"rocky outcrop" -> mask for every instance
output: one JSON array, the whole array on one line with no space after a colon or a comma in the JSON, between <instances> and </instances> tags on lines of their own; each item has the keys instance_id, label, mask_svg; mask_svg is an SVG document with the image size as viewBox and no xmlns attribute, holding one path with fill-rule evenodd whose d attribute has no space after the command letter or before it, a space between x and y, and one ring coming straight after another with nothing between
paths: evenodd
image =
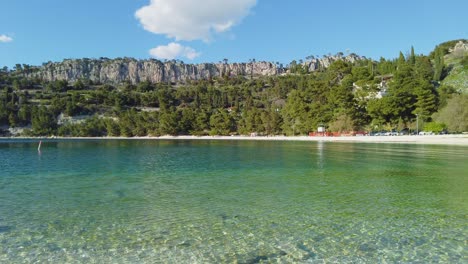
<instances>
[{"instance_id":1,"label":"rocky outcrop","mask_svg":"<svg viewBox=\"0 0 468 264\"><path fill-rule=\"evenodd\" d=\"M265 61L242 63L214 63L186 64L180 61L173 60L164 62L155 59L143 60L138 60L131 58L127 58L109 59L105 58L95 59L88 59L68 59L58 63L49 62L37 67L31 67L28 71L24 71L20 74L28 78L36 78L45 81L65 80L72 83L80 79L87 79L97 83L105 83L116 84L127 82L134 84L144 81L148 81L154 83L168 82L175 83L185 83L189 81L207 79L226 76L244 76L248 77L255 76L271 76L286 73L288 69L282 67L279 63L265 62ZM313 59L304 63L311 72L328 67L332 63L337 60L342 59L349 62L354 62L362 57L349 55L345 57L341 57L337 56L326 56L322 58Z\"/></svg>"},{"instance_id":2,"label":"rocky outcrop","mask_svg":"<svg viewBox=\"0 0 468 264\"><path fill-rule=\"evenodd\" d=\"M365 59L365 57L362 57L357 55L353 53L346 56L343 56L343 54L339 53L338 54L329 56L325 56L320 58L310 58L301 64L307 68L309 72L317 71L319 70L328 68L332 63L338 60L342 60L346 62L353 63L357 62L357 61Z\"/></svg>"},{"instance_id":3,"label":"rocky outcrop","mask_svg":"<svg viewBox=\"0 0 468 264\"><path fill-rule=\"evenodd\" d=\"M456 55L460 54L462 56L468 53L468 42L462 41L460 41L456 43L454 47L449 49L449 52L453 54L454 52Z\"/></svg>"}]
</instances>

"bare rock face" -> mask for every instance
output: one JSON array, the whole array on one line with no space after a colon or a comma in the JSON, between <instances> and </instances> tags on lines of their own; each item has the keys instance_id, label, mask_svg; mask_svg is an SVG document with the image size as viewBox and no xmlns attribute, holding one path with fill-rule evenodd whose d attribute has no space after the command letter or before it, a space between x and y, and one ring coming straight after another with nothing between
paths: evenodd
<instances>
[{"instance_id":1,"label":"bare rock face","mask_svg":"<svg viewBox=\"0 0 468 264\"><path fill-rule=\"evenodd\" d=\"M302 66L304 66L311 72L327 68L334 62L338 60L342 60L346 62L353 63L357 62L357 61L365 59L365 58L357 55L353 53L346 56L344 56L340 53L335 55L329 56L325 56L321 58L313 58L307 61L303 62Z\"/></svg>"},{"instance_id":2,"label":"bare rock face","mask_svg":"<svg viewBox=\"0 0 468 264\"><path fill-rule=\"evenodd\" d=\"M102 83L117 84L127 82L134 84L144 81L148 81L152 83L184 83L196 80L203 80L220 77L229 77L242 76L246 77L263 76L272 76L287 73L287 69L283 68L278 63L266 62L265 61L242 63L214 63L186 64L180 61L174 60L163 62L155 59L143 60L138 60L131 58L124 58L110 59L106 58L94 59L68 59L61 62L52 62L44 63L42 66L30 68L30 70L22 72L23 76L29 78L37 78L44 81L48 81L65 80L72 83L80 79L87 79L97 83ZM329 56L317 59L313 59L304 63L310 72L329 67L331 63L341 59L352 63L362 58L354 54L343 57L338 55L334 56Z\"/></svg>"},{"instance_id":3,"label":"bare rock face","mask_svg":"<svg viewBox=\"0 0 468 264\"><path fill-rule=\"evenodd\" d=\"M225 63L216 63L188 64L178 61L171 61L163 62L156 60L138 60L129 58L117 59L110 59L103 58L95 60L91 59L63 60L63 62L55 63L50 62L42 65L27 73L23 73L25 77L34 78L38 78L45 81L66 80L71 83L84 78L99 83L116 83L129 82L135 84L145 80L154 83L166 82L179 83L195 80L200 80L226 76L270 76L278 74L278 70L275 64L268 62L236 63L229 64Z\"/></svg>"},{"instance_id":4,"label":"bare rock face","mask_svg":"<svg viewBox=\"0 0 468 264\"><path fill-rule=\"evenodd\" d=\"M458 41L454 47L449 49L449 52L458 52L456 51L468 52L468 42L460 41L459 42Z\"/></svg>"},{"instance_id":5,"label":"bare rock face","mask_svg":"<svg viewBox=\"0 0 468 264\"><path fill-rule=\"evenodd\" d=\"M457 57L463 58L461 57L465 56L468 52L468 42L462 41L460 41L456 43L454 47L449 49L449 53Z\"/></svg>"}]
</instances>

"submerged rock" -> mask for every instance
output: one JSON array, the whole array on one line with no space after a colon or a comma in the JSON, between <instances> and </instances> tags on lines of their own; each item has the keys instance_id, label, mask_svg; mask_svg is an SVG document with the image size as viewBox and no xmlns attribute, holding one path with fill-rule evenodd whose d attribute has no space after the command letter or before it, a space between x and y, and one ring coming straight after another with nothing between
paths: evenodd
<instances>
[{"instance_id":1,"label":"submerged rock","mask_svg":"<svg viewBox=\"0 0 468 264\"><path fill-rule=\"evenodd\" d=\"M14 227L8 226L0 226L0 233L5 233L11 231L13 228Z\"/></svg>"},{"instance_id":2,"label":"submerged rock","mask_svg":"<svg viewBox=\"0 0 468 264\"><path fill-rule=\"evenodd\" d=\"M375 246L376 245L373 245L368 243L364 243L359 246L359 250L362 252L373 252L377 250Z\"/></svg>"},{"instance_id":3,"label":"submerged rock","mask_svg":"<svg viewBox=\"0 0 468 264\"><path fill-rule=\"evenodd\" d=\"M305 245L302 243L298 243L297 246L299 249L307 253L304 257L305 259L309 259L314 258L317 256L315 252L314 252Z\"/></svg>"}]
</instances>

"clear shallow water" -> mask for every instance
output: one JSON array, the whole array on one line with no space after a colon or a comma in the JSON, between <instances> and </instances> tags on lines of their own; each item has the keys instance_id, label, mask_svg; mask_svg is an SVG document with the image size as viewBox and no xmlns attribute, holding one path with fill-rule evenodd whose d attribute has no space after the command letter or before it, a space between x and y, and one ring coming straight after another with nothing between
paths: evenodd
<instances>
[{"instance_id":1,"label":"clear shallow water","mask_svg":"<svg viewBox=\"0 0 468 264\"><path fill-rule=\"evenodd\" d=\"M37 141L0 140L0 263L84 263L283 263L364 262L467 263L468 211L468 147L391 144L296 142L112 140L44 141L41 153L37 153Z\"/></svg>"}]
</instances>

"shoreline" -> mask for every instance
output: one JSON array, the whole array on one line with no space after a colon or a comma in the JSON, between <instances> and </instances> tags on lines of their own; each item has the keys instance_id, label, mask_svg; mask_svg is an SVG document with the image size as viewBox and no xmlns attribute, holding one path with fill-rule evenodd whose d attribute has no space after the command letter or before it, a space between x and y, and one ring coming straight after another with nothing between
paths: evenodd
<instances>
[{"instance_id":1,"label":"shoreline","mask_svg":"<svg viewBox=\"0 0 468 264\"><path fill-rule=\"evenodd\" d=\"M0 137L0 139L61 139L70 140L76 139L109 140L183 140L240 140L263 141L304 141L327 142L369 143L383 143L406 144L420 144L443 145L449 145L468 146L468 135L460 134L454 135L427 135L421 136L417 135L405 136L354 136L332 137L293 136L192 136L188 135L184 136L166 136L154 137L150 136L138 137Z\"/></svg>"}]
</instances>

